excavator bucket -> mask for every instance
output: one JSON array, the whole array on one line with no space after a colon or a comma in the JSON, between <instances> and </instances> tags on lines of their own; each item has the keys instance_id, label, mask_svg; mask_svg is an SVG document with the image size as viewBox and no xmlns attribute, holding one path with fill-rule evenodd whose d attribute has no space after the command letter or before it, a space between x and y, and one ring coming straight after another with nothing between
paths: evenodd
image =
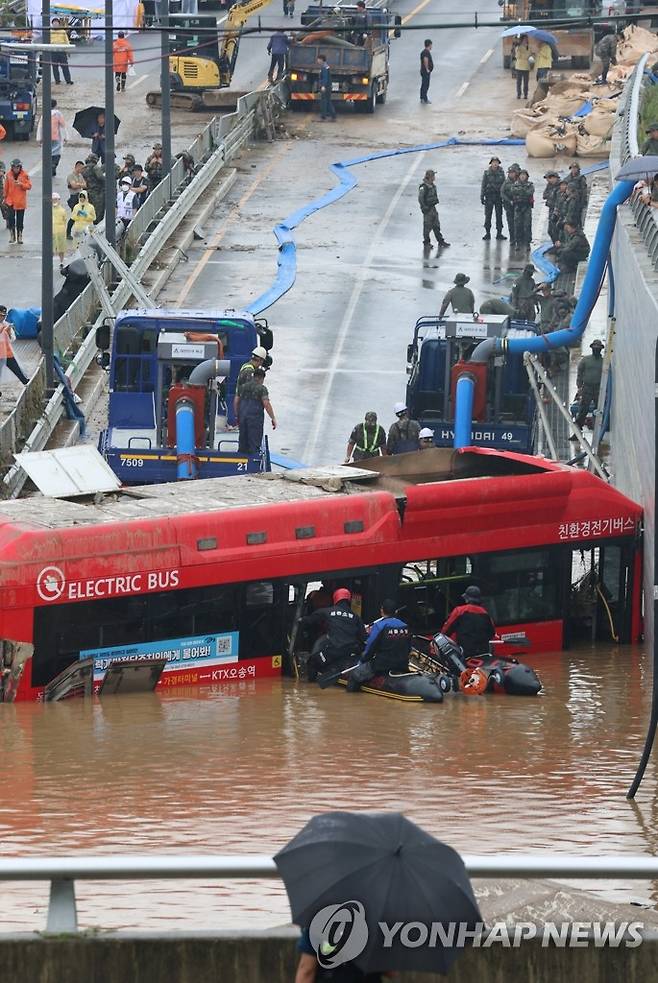
<instances>
[{"instance_id":1,"label":"excavator bucket","mask_svg":"<svg viewBox=\"0 0 658 983\"><path fill-rule=\"evenodd\" d=\"M226 89L208 89L203 92L202 96L203 108L218 109L225 113L236 112L238 100L247 94L246 91Z\"/></svg>"}]
</instances>

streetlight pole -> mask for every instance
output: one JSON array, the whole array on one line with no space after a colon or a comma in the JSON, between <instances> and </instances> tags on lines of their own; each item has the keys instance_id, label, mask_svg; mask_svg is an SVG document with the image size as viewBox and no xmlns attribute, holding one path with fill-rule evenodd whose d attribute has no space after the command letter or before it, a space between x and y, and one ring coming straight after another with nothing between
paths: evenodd
<instances>
[{"instance_id":1,"label":"streetlight pole","mask_svg":"<svg viewBox=\"0 0 658 983\"><path fill-rule=\"evenodd\" d=\"M52 214L52 152L51 101L52 97L51 52L45 51L41 55L42 73L42 260L41 323L41 339L46 371L46 390L53 390L55 384L54 361L54 313L53 290L53 237ZM50 0L42 0L42 39L44 44L50 44L50 25L51 9Z\"/></svg>"},{"instance_id":2,"label":"streetlight pole","mask_svg":"<svg viewBox=\"0 0 658 983\"><path fill-rule=\"evenodd\" d=\"M115 165L114 97L113 48L113 0L105 0L105 45L104 49L105 67L105 175L105 238L113 248L116 244L116 190Z\"/></svg>"},{"instance_id":3,"label":"streetlight pole","mask_svg":"<svg viewBox=\"0 0 658 983\"><path fill-rule=\"evenodd\" d=\"M169 0L161 0L160 8L162 12L161 21L161 89L162 125L162 149L163 175L169 175L171 168L171 103L169 57L169 39L168 35L169 19Z\"/></svg>"}]
</instances>

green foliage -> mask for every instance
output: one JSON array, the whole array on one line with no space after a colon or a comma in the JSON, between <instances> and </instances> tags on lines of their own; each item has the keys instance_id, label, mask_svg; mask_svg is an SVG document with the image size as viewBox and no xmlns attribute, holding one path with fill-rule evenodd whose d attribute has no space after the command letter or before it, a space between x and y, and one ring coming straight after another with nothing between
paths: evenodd
<instances>
[{"instance_id":1,"label":"green foliage","mask_svg":"<svg viewBox=\"0 0 658 983\"><path fill-rule=\"evenodd\" d=\"M651 85L647 87L642 103L640 117L640 131L638 135L640 146L645 138L645 132L649 124L658 120L658 85Z\"/></svg>"}]
</instances>

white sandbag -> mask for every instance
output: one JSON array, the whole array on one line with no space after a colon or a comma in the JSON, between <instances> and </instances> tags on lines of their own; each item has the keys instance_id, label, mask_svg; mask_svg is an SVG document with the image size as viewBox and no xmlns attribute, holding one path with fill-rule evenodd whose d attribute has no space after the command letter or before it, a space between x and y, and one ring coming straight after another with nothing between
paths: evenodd
<instances>
[{"instance_id":1,"label":"white sandbag","mask_svg":"<svg viewBox=\"0 0 658 983\"><path fill-rule=\"evenodd\" d=\"M608 111L602 110L597 107L589 114L583 118L582 124L588 135L600 138L606 138L610 136L615 122L615 114Z\"/></svg>"},{"instance_id":2,"label":"white sandbag","mask_svg":"<svg viewBox=\"0 0 658 983\"><path fill-rule=\"evenodd\" d=\"M609 156L611 144L611 140L602 137L594 136L585 136L579 135L577 141L577 148L576 153L578 157L601 157L605 158Z\"/></svg>"},{"instance_id":3,"label":"white sandbag","mask_svg":"<svg viewBox=\"0 0 658 983\"><path fill-rule=\"evenodd\" d=\"M564 135L555 134L550 127L541 127L543 128L530 131L526 137L526 151L529 157L538 158L548 158L561 155L568 156L575 156L578 138L576 133L568 133Z\"/></svg>"}]
</instances>

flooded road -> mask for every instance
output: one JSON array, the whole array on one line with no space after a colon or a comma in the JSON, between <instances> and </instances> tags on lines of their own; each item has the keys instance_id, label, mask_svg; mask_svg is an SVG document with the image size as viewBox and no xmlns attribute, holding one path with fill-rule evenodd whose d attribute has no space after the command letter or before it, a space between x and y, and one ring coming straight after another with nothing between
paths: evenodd
<instances>
[{"instance_id":1,"label":"flooded road","mask_svg":"<svg viewBox=\"0 0 658 983\"><path fill-rule=\"evenodd\" d=\"M648 709L649 666L639 650L599 648L536 659L547 694L535 699L451 696L440 706L411 704L335 689L324 691L291 681L238 684L235 690L110 698L98 701L0 706L3 754L0 763L0 835L4 855L92 853L274 853L316 812L331 809L398 809L463 852L548 851L567 853L656 853L656 764L650 764L635 808L624 798L640 754ZM104 927L199 928L277 925L289 919L283 888L273 882L210 885L182 882L79 884L80 923ZM3 931L43 927L48 886L0 884ZM598 884L607 899L658 901L656 884Z\"/></svg>"}]
</instances>

